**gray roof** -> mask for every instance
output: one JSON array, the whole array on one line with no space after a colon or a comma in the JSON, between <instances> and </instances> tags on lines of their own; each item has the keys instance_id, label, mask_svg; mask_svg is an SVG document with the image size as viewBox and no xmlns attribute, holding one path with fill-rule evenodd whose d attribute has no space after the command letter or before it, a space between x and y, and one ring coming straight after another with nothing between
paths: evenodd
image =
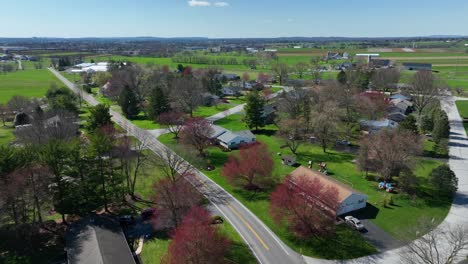
<instances>
[{"instance_id":1,"label":"gray roof","mask_svg":"<svg viewBox=\"0 0 468 264\"><path fill-rule=\"evenodd\" d=\"M222 127L215 125L211 125L213 133L211 134L210 138L216 138L227 132L228 130Z\"/></svg>"},{"instance_id":2,"label":"gray roof","mask_svg":"<svg viewBox=\"0 0 468 264\"><path fill-rule=\"evenodd\" d=\"M82 219L74 223L68 228L66 238L66 247L68 260L68 264L136 264L119 222L114 218L107 216L91 216Z\"/></svg>"},{"instance_id":3,"label":"gray roof","mask_svg":"<svg viewBox=\"0 0 468 264\"><path fill-rule=\"evenodd\" d=\"M236 132L232 132L228 130L227 131L219 136L218 135L218 140L222 141L222 142L226 143L230 142L238 137L240 137L250 139L254 139L256 138L254 134L249 130L247 130Z\"/></svg>"}]
</instances>

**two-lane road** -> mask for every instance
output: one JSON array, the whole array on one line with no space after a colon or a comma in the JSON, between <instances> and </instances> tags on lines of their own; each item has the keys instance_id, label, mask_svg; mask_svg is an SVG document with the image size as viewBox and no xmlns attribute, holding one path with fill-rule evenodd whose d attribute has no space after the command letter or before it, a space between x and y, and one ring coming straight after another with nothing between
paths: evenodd
<instances>
[{"instance_id":1,"label":"two-lane road","mask_svg":"<svg viewBox=\"0 0 468 264\"><path fill-rule=\"evenodd\" d=\"M249 246L259 262L263 264L272 264L305 263L303 257L288 247L268 228L242 204L199 170L193 169L195 177L193 184L208 198L213 205L234 227ZM148 142L148 147L154 152L159 155L169 149L147 131L139 128L133 124L119 113L111 110L112 120L133 136L140 140L144 140ZM51 68L48 69L69 88L81 96L83 100L93 106L100 103L94 97L80 90L72 83L55 70Z\"/></svg>"}]
</instances>

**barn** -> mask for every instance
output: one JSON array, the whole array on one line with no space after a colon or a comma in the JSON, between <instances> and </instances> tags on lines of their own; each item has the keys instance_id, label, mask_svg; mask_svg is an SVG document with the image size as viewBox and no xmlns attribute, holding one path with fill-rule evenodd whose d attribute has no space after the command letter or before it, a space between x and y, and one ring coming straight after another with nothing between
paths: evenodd
<instances>
[{"instance_id":1,"label":"barn","mask_svg":"<svg viewBox=\"0 0 468 264\"><path fill-rule=\"evenodd\" d=\"M324 185L328 187L330 186L335 187L338 191L338 199L340 204L338 210L337 208L336 215L338 216L354 211L361 209L366 207L368 196L359 192L353 189L347 185L317 171L304 167L305 166L300 166L291 173L290 174L292 178L304 176L315 178L321 181ZM327 204L327 201L321 201L325 204Z\"/></svg>"}]
</instances>

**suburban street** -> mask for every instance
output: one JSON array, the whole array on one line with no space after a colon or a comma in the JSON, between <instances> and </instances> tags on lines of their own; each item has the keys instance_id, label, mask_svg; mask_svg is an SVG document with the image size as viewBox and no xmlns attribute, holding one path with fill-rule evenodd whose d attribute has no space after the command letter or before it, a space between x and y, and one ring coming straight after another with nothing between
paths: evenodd
<instances>
[{"instance_id":1,"label":"suburban street","mask_svg":"<svg viewBox=\"0 0 468 264\"><path fill-rule=\"evenodd\" d=\"M243 205L199 170L194 169L196 177L193 183L210 201L213 205L234 227L250 247L260 263L265 264L270 263L274 264L295 263L399 263L402 248L392 249L375 255L347 261L329 261L302 256L285 245L280 239ZM468 225L468 139L461 118L455 105L455 97L448 96L442 99L442 107L447 112L451 126L451 131L449 147L450 151L449 165L459 179L459 188L449 213L440 227L448 227L458 225ZM112 120L139 140L147 140L149 149L158 154L167 151L167 147L158 141L154 133L137 127L119 113L111 110ZM97 105L98 101L90 95L79 90L56 70L49 68L51 72L69 88L77 93L82 94L82 98L91 105ZM244 105L240 105L235 108L218 114L209 118L210 121L215 121L233 113L242 111ZM388 249L393 248L400 245L384 245ZM371 232L378 232L369 225Z\"/></svg>"}]
</instances>

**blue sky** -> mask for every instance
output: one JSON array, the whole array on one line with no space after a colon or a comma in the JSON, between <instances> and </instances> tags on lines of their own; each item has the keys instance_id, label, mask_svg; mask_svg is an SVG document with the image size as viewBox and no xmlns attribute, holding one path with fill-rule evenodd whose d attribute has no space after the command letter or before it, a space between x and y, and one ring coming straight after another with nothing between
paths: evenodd
<instances>
[{"instance_id":1,"label":"blue sky","mask_svg":"<svg viewBox=\"0 0 468 264\"><path fill-rule=\"evenodd\" d=\"M128 36L188 37L197 36L217 38L232 37L333 36L358 37L415 36L442 34L468 35L468 0L462 0L330 0L189 0L48 0L15 0L3 4L0 19L0 37L105 37Z\"/></svg>"}]
</instances>

